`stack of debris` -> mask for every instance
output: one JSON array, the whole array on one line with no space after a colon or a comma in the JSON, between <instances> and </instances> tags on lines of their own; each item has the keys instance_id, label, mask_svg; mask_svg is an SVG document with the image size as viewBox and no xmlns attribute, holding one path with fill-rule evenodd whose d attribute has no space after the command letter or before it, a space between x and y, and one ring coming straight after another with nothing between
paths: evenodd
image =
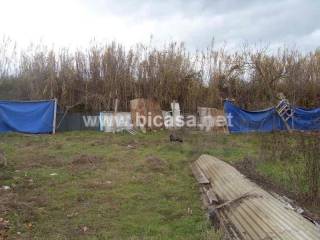
<instances>
[{"instance_id":1,"label":"stack of debris","mask_svg":"<svg viewBox=\"0 0 320 240\"><path fill-rule=\"evenodd\" d=\"M226 132L227 130L227 123L226 119L224 115L224 111L215 108L199 107L198 106L197 111L199 117L199 121L198 125L201 130L210 131L222 131Z\"/></svg>"},{"instance_id":2,"label":"stack of debris","mask_svg":"<svg viewBox=\"0 0 320 240\"><path fill-rule=\"evenodd\" d=\"M131 117L134 129L135 128L149 130L154 130L159 129L164 127L163 119L162 117L162 113L159 102L153 99L151 99L138 98L130 101Z\"/></svg>"},{"instance_id":3,"label":"stack of debris","mask_svg":"<svg viewBox=\"0 0 320 240\"><path fill-rule=\"evenodd\" d=\"M100 126L100 130L106 132L118 132L126 130L131 130L132 128L131 116L130 112L100 112L100 118L99 116Z\"/></svg>"},{"instance_id":4,"label":"stack of debris","mask_svg":"<svg viewBox=\"0 0 320 240\"><path fill-rule=\"evenodd\" d=\"M317 226L292 209L287 207L287 205L252 182L247 179L233 167L222 161L214 157L207 155L203 155L192 165L192 170L200 185L203 194L203 198L209 210L210 216L216 225L224 230L227 239L279 239L306 240L304 239L316 240L320 239L320 232Z\"/></svg>"}]
</instances>

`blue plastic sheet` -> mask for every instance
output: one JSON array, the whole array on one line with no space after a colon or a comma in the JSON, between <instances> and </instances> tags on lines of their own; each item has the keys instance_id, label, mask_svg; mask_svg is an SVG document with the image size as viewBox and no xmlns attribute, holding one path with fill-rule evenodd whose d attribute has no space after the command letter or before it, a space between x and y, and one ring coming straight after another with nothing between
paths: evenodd
<instances>
[{"instance_id":1,"label":"blue plastic sheet","mask_svg":"<svg viewBox=\"0 0 320 240\"><path fill-rule=\"evenodd\" d=\"M236 106L230 101L224 101L224 110L227 118L229 118L228 124L228 128L231 133L259 132L267 132L287 130L285 124L276 111L274 107L258 111L248 111L240 108ZM289 127L293 130L310 131L320 131L320 108L312 109L305 109L297 107L293 107L293 117L288 122Z\"/></svg>"},{"instance_id":2,"label":"blue plastic sheet","mask_svg":"<svg viewBox=\"0 0 320 240\"><path fill-rule=\"evenodd\" d=\"M16 101L0 101L0 133L11 132L34 133L32 134L43 133L52 133L54 128L55 112L55 100L50 100L46 101L30 101L26 102Z\"/></svg>"},{"instance_id":3,"label":"blue plastic sheet","mask_svg":"<svg viewBox=\"0 0 320 240\"><path fill-rule=\"evenodd\" d=\"M311 109L307 109L296 107L294 109L294 114L291 122L290 123L292 128L296 130L311 131L319 131L320 129L320 108Z\"/></svg>"}]
</instances>

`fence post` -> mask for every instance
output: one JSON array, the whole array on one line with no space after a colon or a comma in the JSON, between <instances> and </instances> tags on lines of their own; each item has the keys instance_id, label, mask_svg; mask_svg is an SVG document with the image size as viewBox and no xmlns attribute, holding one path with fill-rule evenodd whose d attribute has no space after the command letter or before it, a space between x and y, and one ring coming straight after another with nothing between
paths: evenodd
<instances>
[{"instance_id":1,"label":"fence post","mask_svg":"<svg viewBox=\"0 0 320 240\"><path fill-rule=\"evenodd\" d=\"M54 110L53 123L53 127L52 134L55 134L56 130L56 120L57 106L57 100L55 97L54 102Z\"/></svg>"}]
</instances>

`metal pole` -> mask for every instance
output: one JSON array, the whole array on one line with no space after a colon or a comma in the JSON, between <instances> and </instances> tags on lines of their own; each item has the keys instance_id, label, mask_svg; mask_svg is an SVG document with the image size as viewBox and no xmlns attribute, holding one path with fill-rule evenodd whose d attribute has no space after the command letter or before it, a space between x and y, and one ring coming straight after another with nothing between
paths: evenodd
<instances>
[{"instance_id":1,"label":"metal pole","mask_svg":"<svg viewBox=\"0 0 320 240\"><path fill-rule=\"evenodd\" d=\"M57 106L57 100L55 97L54 102L54 110L53 123L53 127L52 134L55 134L56 130L56 120Z\"/></svg>"}]
</instances>

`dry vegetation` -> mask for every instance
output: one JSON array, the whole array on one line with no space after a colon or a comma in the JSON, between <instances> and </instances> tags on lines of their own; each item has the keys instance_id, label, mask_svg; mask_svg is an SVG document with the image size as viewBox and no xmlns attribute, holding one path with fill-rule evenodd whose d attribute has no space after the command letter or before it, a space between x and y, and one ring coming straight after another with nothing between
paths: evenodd
<instances>
[{"instance_id":1,"label":"dry vegetation","mask_svg":"<svg viewBox=\"0 0 320 240\"><path fill-rule=\"evenodd\" d=\"M289 135L285 133L272 134L261 137L261 151L259 160L263 162L271 175L280 182L285 185L288 190L295 194L295 198L299 199L305 203L307 202L316 206L319 207L320 199L320 163L319 159L320 149L320 138L318 133L295 133ZM286 176L281 179L284 174L278 173L283 170L287 172Z\"/></svg>"},{"instance_id":2,"label":"dry vegetation","mask_svg":"<svg viewBox=\"0 0 320 240\"><path fill-rule=\"evenodd\" d=\"M219 107L225 97L235 98L240 105L247 108L255 108L269 106L275 103L277 93L282 92L295 104L307 107L313 107L319 105L320 79L320 50L303 54L293 50L281 49L276 53L270 54L267 49L256 49L245 47L240 51L231 53L224 50L211 47L204 52L189 53L183 44L172 43L159 50L150 46L139 45L131 49L126 49L121 45L114 43L103 45L93 44L87 49L78 50L73 52L67 49L52 50L42 45L33 45L30 49L17 52L14 43L5 38L0 45L0 92L1 98L16 99L44 99L57 97L62 107L77 105L77 111L96 111L112 109L114 97L118 97L120 101L119 110L128 110L130 100L137 97L149 97L156 98L163 108L169 107L169 103L174 99L178 100L185 112L194 112L197 106Z\"/></svg>"}]
</instances>

